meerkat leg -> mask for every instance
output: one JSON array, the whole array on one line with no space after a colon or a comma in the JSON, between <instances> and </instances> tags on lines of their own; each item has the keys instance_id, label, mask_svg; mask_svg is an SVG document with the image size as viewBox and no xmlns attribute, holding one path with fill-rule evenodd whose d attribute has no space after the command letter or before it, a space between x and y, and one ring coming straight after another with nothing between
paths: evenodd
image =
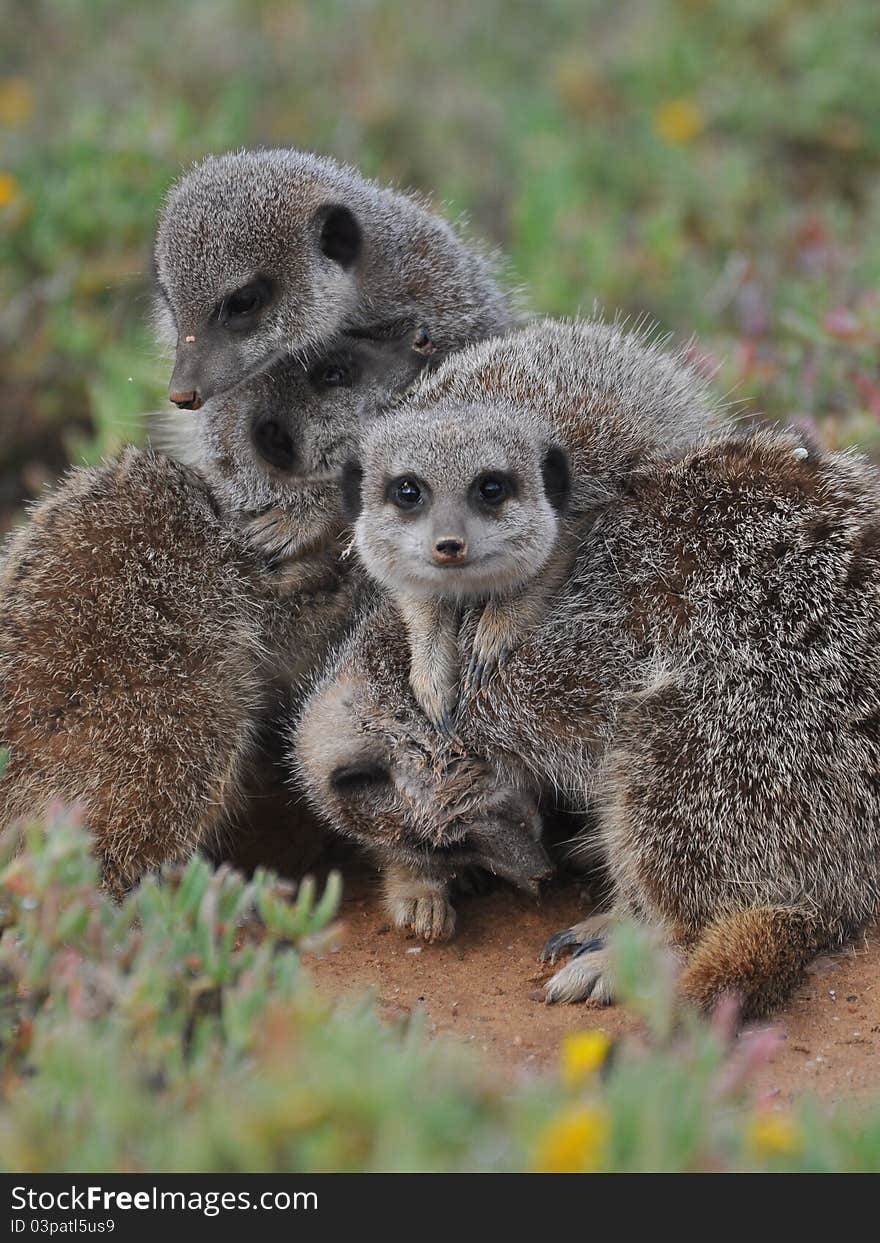
<instances>
[{"instance_id":1,"label":"meerkat leg","mask_svg":"<svg viewBox=\"0 0 880 1243\"><path fill-rule=\"evenodd\" d=\"M453 722L458 700L459 666L457 627L458 621L456 612L442 600L404 600L400 605L410 642L410 685L416 700L430 722L438 731L448 737L454 736Z\"/></svg>"},{"instance_id":2,"label":"meerkat leg","mask_svg":"<svg viewBox=\"0 0 880 1243\"><path fill-rule=\"evenodd\" d=\"M463 685L465 690L475 692L485 688L496 671L543 617L545 609L544 599L538 599L530 592L517 597L500 600L489 600L484 607L476 629L471 656L465 675Z\"/></svg>"},{"instance_id":3,"label":"meerkat leg","mask_svg":"<svg viewBox=\"0 0 880 1243\"><path fill-rule=\"evenodd\" d=\"M440 876L412 871L401 865L395 864L387 867L383 877L385 906L396 928L411 932L428 942L443 941L451 938L455 929L456 916L448 896L448 882Z\"/></svg>"},{"instance_id":4,"label":"meerkat leg","mask_svg":"<svg viewBox=\"0 0 880 1243\"><path fill-rule=\"evenodd\" d=\"M520 593L487 601L477 624L472 645L472 653L463 680L463 690L473 693L485 689L493 675L509 656L543 620L550 606L552 594L564 581L570 566L570 557L560 556Z\"/></svg>"}]
</instances>

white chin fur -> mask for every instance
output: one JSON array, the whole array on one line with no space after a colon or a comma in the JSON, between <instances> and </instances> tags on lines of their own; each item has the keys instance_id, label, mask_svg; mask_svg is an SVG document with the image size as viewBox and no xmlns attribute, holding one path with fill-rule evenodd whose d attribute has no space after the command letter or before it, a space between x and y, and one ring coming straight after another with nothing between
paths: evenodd
<instances>
[{"instance_id":1,"label":"white chin fur","mask_svg":"<svg viewBox=\"0 0 880 1243\"><path fill-rule=\"evenodd\" d=\"M514 589L526 580L519 567L511 564L506 565L487 560L462 567L439 568L429 562L405 563L403 567L398 563L387 566L388 573L382 580L389 589L427 597L460 600L474 599ZM401 568L405 568L409 573L400 574Z\"/></svg>"}]
</instances>

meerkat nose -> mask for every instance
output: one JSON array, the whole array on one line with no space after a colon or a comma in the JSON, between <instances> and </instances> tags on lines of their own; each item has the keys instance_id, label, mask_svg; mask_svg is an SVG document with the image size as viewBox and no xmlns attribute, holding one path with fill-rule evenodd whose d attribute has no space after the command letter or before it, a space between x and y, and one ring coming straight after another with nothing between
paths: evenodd
<instances>
[{"instance_id":1,"label":"meerkat nose","mask_svg":"<svg viewBox=\"0 0 880 1243\"><path fill-rule=\"evenodd\" d=\"M193 390L181 392L173 392L169 394L169 400L179 408L183 409L196 410L200 409L203 403L197 390Z\"/></svg>"},{"instance_id":2,"label":"meerkat nose","mask_svg":"<svg viewBox=\"0 0 880 1243\"><path fill-rule=\"evenodd\" d=\"M433 560L439 565L453 565L462 563L467 557L467 546L465 541L457 538L448 537L436 541L432 553Z\"/></svg>"}]
</instances>

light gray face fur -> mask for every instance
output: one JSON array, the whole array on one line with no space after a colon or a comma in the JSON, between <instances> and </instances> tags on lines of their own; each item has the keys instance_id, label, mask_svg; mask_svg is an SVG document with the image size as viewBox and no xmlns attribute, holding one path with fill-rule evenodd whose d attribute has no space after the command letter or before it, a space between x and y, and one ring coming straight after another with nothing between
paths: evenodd
<instances>
[{"instance_id":1,"label":"light gray face fur","mask_svg":"<svg viewBox=\"0 0 880 1243\"><path fill-rule=\"evenodd\" d=\"M381 419L368 431L362 452L361 507L355 528L356 547L367 570L394 593L459 600L501 595L516 589L539 573L552 553L560 519L546 489L543 466L551 445L550 432L536 420L498 412L487 422L484 414L457 405L414 414L406 410Z\"/></svg>"},{"instance_id":2,"label":"light gray face fur","mask_svg":"<svg viewBox=\"0 0 880 1243\"><path fill-rule=\"evenodd\" d=\"M454 230L417 200L376 185L331 160L296 151L268 150L211 157L186 174L169 192L160 216L155 248L157 289L156 326L160 338L177 352L170 390L175 405L193 409L267 368L279 356L291 354L306 362L343 330L377 339L402 338L428 323L443 351L508 328L513 320L506 295L499 289L494 262L463 243Z\"/></svg>"},{"instance_id":3,"label":"light gray face fur","mask_svg":"<svg viewBox=\"0 0 880 1243\"><path fill-rule=\"evenodd\" d=\"M333 187L319 161L302 161L297 168L266 153L240 153L205 161L171 189L161 214L156 245L156 271L159 290L157 321L160 332L177 350L171 393L191 391L199 395L194 407L264 369L275 357L289 353L302 354L336 334L357 299L353 266L357 254L335 245L324 236L328 217L338 206L344 221L349 210L334 202ZM257 300L252 313L235 313L251 294ZM352 221L352 247L356 250L357 225Z\"/></svg>"}]
</instances>

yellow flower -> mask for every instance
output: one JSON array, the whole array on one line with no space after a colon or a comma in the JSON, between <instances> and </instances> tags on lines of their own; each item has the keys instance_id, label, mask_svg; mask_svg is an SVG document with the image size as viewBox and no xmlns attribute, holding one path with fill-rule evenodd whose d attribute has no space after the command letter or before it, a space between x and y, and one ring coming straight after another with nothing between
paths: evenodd
<instances>
[{"instance_id":1,"label":"yellow flower","mask_svg":"<svg viewBox=\"0 0 880 1243\"><path fill-rule=\"evenodd\" d=\"M801 1136L799 1130L791 1118L783 1114L764 1111L753 1117L747 1129L746 1136L749 1146L757 1155L764 1156L790 1155L796 1153L801 1148Z\"/></svg>"},{"instance_id":2,"label":"yellow flower","mask_svg":"<svg viewBox=\"0 0 880 1243\"><path fill-rule=\"evenodd\" d=\"M25 123L29 118L33 109L33 99L31 87L25 79L20 77L10 77L0 81L0 123L11 128Z\"/></svg>"},{"instance_id":3,"label":"yellow flower","mask_svg":"<svg viewBox=\"0 0 880 1243\"><path fill-rule=\"evenodd\" d=\"M605 1114L597 1108L577 1108L565 1112L548 1125L539 1136L535 1151L534 1168L537 1172L556 1173L590 1172L599 1168L604 1152L609 1130Z\"/></svg>"},{"instance_id":4,"label":"yellow flower","mask_svg":"<svg viewBox=\"0 0 880 1243\"><path fill-rule=\"evenodd\" d=\"M564 1038L561 1046L560 1063L562 1080L567 1087L574 1087L588 1077L600 1067L606 1059L611 1042L606 1032L600 1028L586 1031L571 1033Z\"/></svg>"},{"instance_id":5,"label":"yellow flower","mask_svg":"<svg viewBox=\"0 0 880 1243\"><path fill-rule=\"evenodd\" d=\"M695 102L687 97L667 101L657 107L654 113L653 124L655 132L668 143L679 145L686 145L693 141L703 131L704 125L703 115Z\"/></svg>"},{"instance_id":6,"label":"yellow flower","mask_svg":"<svg viewBox=\"0 0 880 1243\"><path fill-rule=\"evenodd\" d=\"M15 202L20 196L20 186L17 180L12 174L0 171L0 208L4 207L11 203Z\"/></svg>"}]
</instances>

